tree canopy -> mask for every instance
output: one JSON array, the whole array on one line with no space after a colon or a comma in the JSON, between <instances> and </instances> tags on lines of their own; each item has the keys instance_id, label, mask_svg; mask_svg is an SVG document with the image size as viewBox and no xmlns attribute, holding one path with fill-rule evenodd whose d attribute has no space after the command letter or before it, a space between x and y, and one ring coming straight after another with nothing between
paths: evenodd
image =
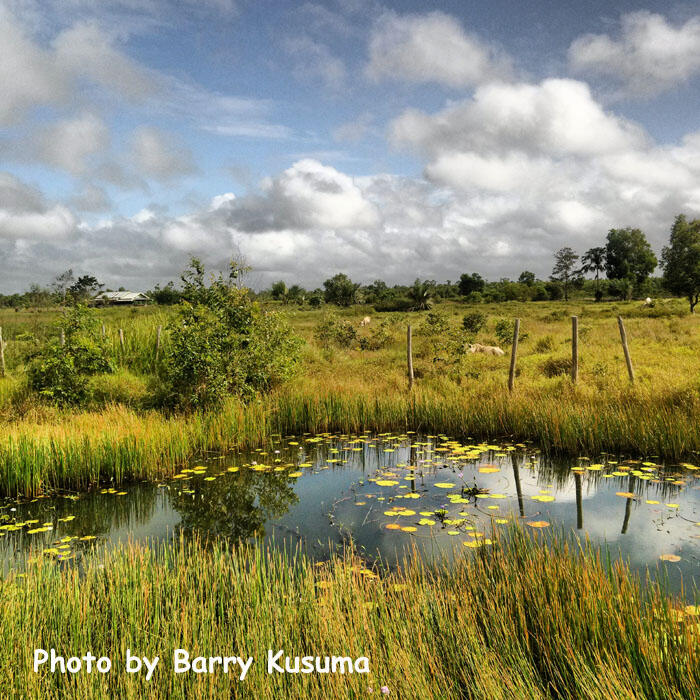
<instances>
[{"instance_id":1,"label":"tree canopy","mask_svg":"<svg viewBox=\"0 0 700 700\"><path fill-rule=\"evenodd\" d=\"M662 266L664 270L664 282L667 289L673 293L688 298L691 313L700 299L700 218L689 222L684 215L679 215L676 219L671 230L669 245L662 250Z\"/></svg>"}]
</instances>

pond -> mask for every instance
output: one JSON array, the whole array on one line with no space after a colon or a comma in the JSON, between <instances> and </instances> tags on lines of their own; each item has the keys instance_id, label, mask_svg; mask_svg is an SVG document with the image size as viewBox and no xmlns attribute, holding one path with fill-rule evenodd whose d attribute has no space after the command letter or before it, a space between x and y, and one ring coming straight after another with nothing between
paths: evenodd
<instances>
[{"instance_id":1,"label":"pond","mask_svg":"<svg viewBox=\"0 0 700 700\"><path fill-rule=\"evenodd\" d=\"M518 519L534 537L546 537L554 531L564 531L608 547L613 555L625 558L636 572L660 569L674 591L700 584L700 468L694 464L664 465L652 460L621 460L611 455L555 461L546 459L537 450L523 444L496 444L452 440L443 435L392 434L368 435L330 435L273 436L266 446L252 451L205 455L161 483L139 483L116 488L105 487L86 493L63 493L37 499L0 502L0 560L5 571L47 557L60 563L78 561L86 551L128 541L161 542L192 534L225 536L234 540L261 540L279 547L299 547L320 560L352 541L362 556L395 565L414 546L427 558L461 556L493 542L493 532Z\"/></svg>"}]
</instances>

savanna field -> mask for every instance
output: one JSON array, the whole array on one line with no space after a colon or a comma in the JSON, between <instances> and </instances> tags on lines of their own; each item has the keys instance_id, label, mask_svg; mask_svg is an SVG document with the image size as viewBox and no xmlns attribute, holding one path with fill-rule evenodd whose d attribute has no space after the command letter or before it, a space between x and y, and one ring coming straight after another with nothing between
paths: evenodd
<instances>
[{"instance_id":1,"label":"savanna field","mask_svg":"<svg viewBox=\"0 0 700 700\"><path fill-rule=\"evenodd\" d=\"M0 686L8 697L221 697L358 698L372 694L406 698L692 698L700 694L700 619L693 578L697 574L696 539L700 398L700 331L684 300L597 303L579 299L568 302L477 304L438 302L430 311L377 313L365 306L312 309L268 303L304 341L296 374L270 391L246 400L230 397L217 412L164 410L155 406L156 376L169 348L172 310L158 306L96 310L114 371L90 376L89 399L82 409L52 407L27 389L26 368L38 344L57 336L58 310L0 311L7 376L0 380L0 486L5 540L22 551L21 563L9 556L0 587L4 656L23 654L22 663L0 669ZM165 666L149 681L124 673L77 675L31 673L31 649L54 647L122 658L128 646L150 656L184 648L203 655L240 652L262 659L268 648L284 648L292 655L347 653L371 658L370 675L266 676L262 660L243 683L222 674L173 676ZM359 470L329 509L332 529L347 531L328 556L310 556L302 547L236 546L224 525L233 518L244 523L237 537L252 542L281 514L284 497L305 505L326 496L313 488L336 470ZM570 498L572 517L595 529L598 503L617 503L623 529L639 527L640 514L668 529L683 521L680 581L664 585L677 563L667 541L650 560L649 577L596 542L570 538L571 528L549 508ZM126 505L134 491L152 509L164 488L172 499L202 503L177 509L188 525L170 540L107 543L97 522L108 514L124 531L140 521ZM400 564L372 556L361 534L369 527L408 544ZM508 391L512 323L521 319L514 390ZM579 374L575 386L571 379L571 315L578 316ZM418 550L439 539L450 540L445 561L428 559ZM623 317L636 380L629 379L618 328L617 316ZM407 389L406 325L412 325L414 386ZM503 347L503 357L468 353L473 342ZM586 489L597 489L602 500L585 502ZM516 474L517 492L498 480Z\"/></svg>"}]
</instances>

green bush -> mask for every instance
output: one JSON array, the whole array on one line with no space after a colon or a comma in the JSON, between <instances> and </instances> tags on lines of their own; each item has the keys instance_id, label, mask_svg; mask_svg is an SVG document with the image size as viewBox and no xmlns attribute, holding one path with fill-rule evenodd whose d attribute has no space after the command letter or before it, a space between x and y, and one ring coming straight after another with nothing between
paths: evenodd
<instances>
[{"instance_id":1,"label":"green bush","mask_svg":"<svg viewBox=\"0 0 700 700\"><path fill-rule=\"evenodd\" d=\"M384 348L392 342L393 338L391 331L391 324L388 320L384 320L376 326L371 327L368 334L359 337L359 345L361 349L373 351L379 350Z\"/></svg>"},{"instance_id":2,"label":"green bush","mask_svg":"<svg viewBox=\"0 0 700 700\"><path fill-rule=\"evenodd\" d=\"M478 333L486 324L487 318L485 314L479 311L475 311L467 314L463 317L462 324L465 331L474 334Z\"/></svg>"},{"instance_id":3,"label":"green bush","mask_svg":"<svg viewBox=\"0 0 700 700\"><path fill-rule=\"evenodd\" d=\"M500 345L508 345L512 344L514 332L515 322L510 319L502 318L497 320L494 330ZM527 339L528 333L521 331L519 333L519 341L521 342Z\"/></svg>"},{"instance_id":4,"label":"green bush","mask_svg":"<svg viewBox=\"0 0 700 700\"><path fill-rule=\"evenodd\" d=\"M89 397L89 377L99 373L111 372L113 369L108 359L106 346L100 330L100 323L92 311L83 305L79 304L69 308L59 322L57 331L64 334L65 343L61 344L60 338L51 338L31 360L28 370L29 387L45 400L60 406L85 404Z\"/></svg>"},{"instance_id":5,"label":"green bush","mask_svg":"<svg viewBox=\"0 0 700 700\"><path fill-rule=\"evenodd\" d=\"M357 340L357 332L354 326L350 321L339 318L334 312L326 312L314 329L314 336L322 348L329 349L334 346L342 348L348 348Z\"/></svg>"},{"instance_id":6,"label":"green bush","mask_svg":"<svg viewBox=\"0 0 700 700\"><path fill-rule=\"evenodd\" d=\"M247 399L291 377L297 367L302 340L295 335L279 315L272 312L266 313L251 299L248 288L236 286L236 281L241 269L233 262L228 281L220 275L206 285L204 278L204 270L199 260L194 259L182 278L184 287L175 318L168 327L170 338L159 375L160 385L157 389L157 402L169 407L187 410L217 407L230 394Z\"/></svg>"}]
</instances>

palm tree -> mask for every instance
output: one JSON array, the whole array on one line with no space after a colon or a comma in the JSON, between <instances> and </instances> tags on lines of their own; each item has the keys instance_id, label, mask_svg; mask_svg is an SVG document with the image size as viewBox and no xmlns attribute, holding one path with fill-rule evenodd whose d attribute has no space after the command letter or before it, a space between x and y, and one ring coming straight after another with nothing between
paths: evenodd
<instances>
[{"instance_id":1,"label":"palm tree","mask_svg":"<svg viewBox=\"0 0 700 700\"><path fill-rule=\"evenodd\" d=\"M432 304L432 299L434 291L434 284L429 282L422 282L417 278L408 292L408 296L415 304L414 308L417 310L427 310L431 308Z\"/></svg>"},{"instance_id":2,"label":"palm tree","mask_svg":"<svg viewBox=\"0 0 700 700\"><path fill-rule=\"evenodd\" d=\"M582 256L581 260L583 264L580 271L585 274L591 273L595 273L595 301L601 301L602 297L599 286L600 274L605 268L605 261L606 251L605 247L595 247L590 249Z\"/></svg>"}]
</instances>

